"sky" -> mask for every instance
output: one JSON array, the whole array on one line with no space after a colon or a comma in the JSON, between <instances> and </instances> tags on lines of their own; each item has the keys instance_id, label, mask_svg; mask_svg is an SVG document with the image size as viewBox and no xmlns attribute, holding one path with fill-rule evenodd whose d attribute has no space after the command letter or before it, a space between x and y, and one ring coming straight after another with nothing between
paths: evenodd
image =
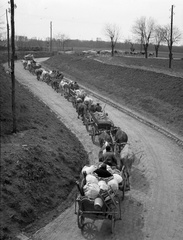
<instances>
[{"instance_id":1,"label":"sky","mask_svg":"<svg viewBox=\"0 0 183 240\"><path fill-rule=\"evenodd\" d=\"M69 39L92 40L99 38L102 40L108 40L105 33L105 28L106 24L116 25L119 29L120 33L120 37L119 41L123 42L127 39L133 39L132 28L136 20L144 16L147 18L152 17L157 24L164 25L170 24L171 18L171 6L174 5L173 25L179 28L179 29L182 34L182 38L179 44L183 45L183 0L13 0L17 6L15 10L15 35L27 36L29 38L35 37L39 39L45 39L50 36L50 22L52 22L52 37L55 37L59 34L65 34ZM6 35L6 11L10 6L7 0L0 0L0 22L4 22L4 35Z\"/></svg>"}]
</instances>

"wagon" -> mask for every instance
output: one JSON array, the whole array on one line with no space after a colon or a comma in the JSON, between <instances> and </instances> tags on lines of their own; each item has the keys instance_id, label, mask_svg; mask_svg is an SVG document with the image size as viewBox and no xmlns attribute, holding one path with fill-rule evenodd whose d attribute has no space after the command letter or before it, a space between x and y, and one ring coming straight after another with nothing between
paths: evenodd
<instances>
[{"instance_id":1,"label":"wagon","mask_svg":"<svg viewBox=\"0 0 183 240\"><path fill-rule=\"evenodd\" d=\"M121 205L120 201L119 196L112 191L112 189L109 190L104 192L99 195L101 196L99 196L102 201L103 205L100 209L96 207L95 202L96 200L80 195L82 194L77 195L77 197L75 201L75 214L77 214L77 222L79 229L83 229L85 223L85 219L92 219L93 221L98 220L107 219L112 222L111 223L111 231L113 234L116 220L120 220L121 218Z\"/></svg>"},{"instance_id":2,"label":"wagon","mask_svg":"<svg viewBox=\"0 0 183 240\"><path fill-rule=\"evenodd\" d=\"M24 60L33 60L34 58L33 54L29 54L24 56Z\"/></svg>"},{"instance_id":3,"label":"wagon","mask_svg":"<svg viewBox=\"0 0 183 240\"><path fill-rule=\"evenodd\" d=\"M73 89L69 89L69 98L72 103L73 107L76 108L76 94L74 90Z\"/></svg>"},{"instance_id":4,"label":"wagon","mask_svg":"<svg viewBox=\"0 0 183 240\"><path fill-rule=\"evenodd\" d=\"M85 120L85 123L87 129L90 124L91 129L90 133L91 137L93 143L95 143L95 138L96 136L101 134L104 131L110 131L113 126L114 128L114 123L109 119L108 115L104 112L97 112L93 113L91 112L89 116L90 116L89 121L88 121Z\"/></svg>"}]
</instances>

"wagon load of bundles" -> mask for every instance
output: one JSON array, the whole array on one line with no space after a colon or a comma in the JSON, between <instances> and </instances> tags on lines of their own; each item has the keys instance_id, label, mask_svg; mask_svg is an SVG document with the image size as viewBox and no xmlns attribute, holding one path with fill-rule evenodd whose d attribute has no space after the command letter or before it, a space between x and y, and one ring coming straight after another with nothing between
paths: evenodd
<instances>
[{"instance_id":1,"label":"wagon load of bundles","mask_svg":"<svg viewBox=\"0 0 183 240\"><path fill-rule=\"evenodd\" d=\"M114 123L112 121L105 112L94 112L96 113L91 113L93 121L97 124L98 128L101 129L110 130L112 125L113 127L114 125Z\"/></svg>"},{"instance_id":2,"label":"wagon load of bundles","mask_svg":"<svg viewBox=\"0 0 183 240\"><path fill-rule=\"evenodd\" d=\"M78 182L78 187L81 195L84 196L93 201L94 208L98 210L102 210L102 208L108 201L113 200L114 196L116 195L119 188L119 186L122 182L123 180L119 170L115 169L113 169L109 166L103 163L97 166L95 165L88 166L84 166L81 173L82 177L80 184Z\"/></svg>"},{"instance_id":3,"label":"wagon load of bundles","mask_svg":"<svg viewBox=\"0 0 183 240\"><path fill-rule=\"evenodd\" d=\"M29 55L25 55L24 58L26 60L33 60L34 58L33 54L27 54Z\"/></svg>"}]
</instances>

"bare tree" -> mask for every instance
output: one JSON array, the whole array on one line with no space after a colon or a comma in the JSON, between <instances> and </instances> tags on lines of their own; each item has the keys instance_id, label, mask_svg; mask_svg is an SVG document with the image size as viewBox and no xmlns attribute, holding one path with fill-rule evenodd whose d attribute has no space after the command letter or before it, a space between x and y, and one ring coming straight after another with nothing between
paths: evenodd
<instances>
[{"instance_id":1,"label":"bare tree","mask_svg":"<svg viewBox=\"0 0 183 240\"><path fill-rule=\"evenodd\" d=\"M114 49L116 44L119 39L120 35L120 31L118 27L114 24L115 25L107 24L105 27L105 32L106 36L110 38L111 44L111 55L114 56Z\"/></svg>"},{"instance_id":2,"label":"bare tree","mask_svg":"<svg viewBox=\"0 0 183 240\"><path fill-rule=\"evenodd\" d=\"M181 39L181 34L178 28L177 27L173 27L172 32L172 39L171 36L171 26L169 25L167 25L163 27L163 40L167 43L169 51L170 55L171 53L171 57L172 59L172 55L171 48L173 44L174 43L178 43Z\"/></svg>"},{"instance_id":3,"label":"bare tree","mask_svg":"<svg viewBox=\"0 0 183 240\"><path fill-rule=\"evenodd\" d=\"M145 54L146 59L148 56L148 54L147 53L150 40L151 37L154 30L154 26L155 24L153 19L152 18L146 19L146 17L141 17L139 20L138 18L132 28L132 32L136 35L138 41L141 42L144 48Z\"/></svg>"},{"instance_id":4,"label":"bare tree","mask_svg":"<svg viewBox=\"0 0 183 240\"><path fill-rule=\"evenodd\" d=\"M69 41L69 37L64 34L59 33L59 34L56 35L55 39L59 40L60 44L60 48L62 48L63 52L65 50L65 46L68 41Z\"/></svg>"},{"instance_id":5,"label":"bare tree","mask_svg":"<svg viewBox=\"0 0 183 240\"><path fill-rule=\"evenodd\" d=\"M133 40L127 39L126 38L125 43L126 43L130 45L130 51L132 54L135 50L134 43L131 41Z\"/></svg>"},{"instance_id":6,"label":"bare tree","mask_svg":"<svg viewBox=\"0 0 183 240\"><path fill-rule=\"evenodd\" d=\"M164 39L163 28L161 26L157 25L156 27L155 25L154 34L154 45L155 49L156 57L158 57L158 53L161 41L162 43Z\"/></svg>"}]
</instances>

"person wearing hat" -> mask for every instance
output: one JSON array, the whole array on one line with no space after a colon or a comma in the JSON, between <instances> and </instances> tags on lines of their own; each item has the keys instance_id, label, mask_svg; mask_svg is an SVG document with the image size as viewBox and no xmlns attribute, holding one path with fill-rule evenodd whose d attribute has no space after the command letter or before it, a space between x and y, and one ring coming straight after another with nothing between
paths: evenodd
<instances>
[{"instance_id":1,"label":"person wearing hat","mask_svg":"<svg viewBox=\"0 0 183 240\"><path fill-rule=\"evenodd\" d=\"M73 88L76 90L80 89L79 88L79 86L77 82L75 81L73 85Z\"/></svg>"},{"instance_id":2,"label":"person wearing hat","mask_svg":"<svg viewBox=\"0 0 183 240\"><path fill-rule=\"evenodd\" d=\"M112 176L112 175L107 169L107 165L104 163L102 163L100 167L93 172L95 173L99 176L97 177L107 178Z\"/></svg>"},{"instance_id":3,"label":"person wearing hat","mask_svg":"<svg viewBox=\"0 0 183 240\"><path fill-rule=\"evenodd\" d=\"M98 112L102 112L102 108L98 102L96 105L96 111Z\"/></svg>"},{"instance_id":4,"label":"person wearing hat","mask_svg":"<svg viewBox=\"0 0 183 240\"><path fill-rule=\"evenodd\" d=\"M106 151L103 155L103 163L107 164L108 165L112 167L110 168L118 168L117 160L114 154L114 152L111 152L111 149L109 145L107 146L106 147Z\"/></svg>"}]
</instances>

